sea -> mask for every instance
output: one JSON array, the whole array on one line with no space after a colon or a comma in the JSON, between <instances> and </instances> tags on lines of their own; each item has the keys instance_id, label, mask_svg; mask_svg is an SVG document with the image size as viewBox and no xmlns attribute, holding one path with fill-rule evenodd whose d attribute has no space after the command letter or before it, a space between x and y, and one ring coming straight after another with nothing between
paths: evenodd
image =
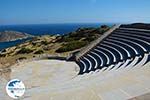
<instances>
[{"instance_id":1,"label":"sea","mask_svg":"<svg viewBox=\"0 0 150 100\"><path fill-rule=\"evenodd\" d=\"M15 31L22 32L37 36L46 35L51 35L60 34L58 35L68 34L70 32L77 30L78 28L91 27L100 27L102 25L106 25L110 26L114 24L115 23L72 23L72 24L70 23L68 24L37 24L21 25L0 25L0 32L5 31ZM19 40L7 42L0 42L0 50L10 47L20 44L26 41L28 39L21 39L23 40Z\"/></svg>"}]
</instances>

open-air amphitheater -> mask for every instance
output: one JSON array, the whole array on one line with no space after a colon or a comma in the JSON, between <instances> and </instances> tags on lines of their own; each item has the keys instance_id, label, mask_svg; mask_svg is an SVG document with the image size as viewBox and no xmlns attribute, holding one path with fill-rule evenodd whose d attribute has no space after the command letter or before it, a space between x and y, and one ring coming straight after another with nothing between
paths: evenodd
<instances>
[{"instance_id":1,"label":"open-air amphitheater","mask_svg":"<svg viewBox=\"0 0 150 100\"><path fill-rule=\"evenodd\" d=\"M133 28L126 28L119 25L115 26L98 39L90 44L90 45L82 49L79 53L75 54L66 61L48 60L35 61L25 64L21 64L16 67L12 68L12 72L10 73L11 78L19 78L24 82L26 86L26 90L25 95L20 99L30 100L28 99L35 100L39 100L43 99L52 100L150 100L150 62L149 64L150 58L150 30ZM0 94L0 98L1 97L6 99L6 95L4 94Z\"/></svg>"}]
</instances>

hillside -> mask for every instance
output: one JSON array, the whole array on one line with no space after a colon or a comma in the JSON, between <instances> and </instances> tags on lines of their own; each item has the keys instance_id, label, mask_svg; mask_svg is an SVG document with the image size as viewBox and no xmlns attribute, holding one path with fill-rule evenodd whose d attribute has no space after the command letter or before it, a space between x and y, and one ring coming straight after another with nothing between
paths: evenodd
<instances>
[{"instance_id":1,"label":"hillside","mask_svg":"<svg viewBox=\"0 0 150 100\"><path fill-rule=\"evenodd\" d=\"M16 45L16 46L4 49L0 52L0 63L5 66L5 64L8 66L14 64L19 59L31 59L35 57L38 57L43 54L52 55L58 55L62 57L66 57L71 53L77 50L79 50L83 47L87 45L92 41L98 38L105 32L109 29L109 27L105 25L102 26L97 28L80 28L73 32L71 32L65 35L60 36L56 35L50 36L52 35L37 36L32 38L32 39L25 42L19 45Z\"/></svg>"},{"instance_id":2,"label":"hillside","mask_svg":"<svg viewBox=\"0 0 150 100\"><path fill-rule=\"evenodd\" d=\"M4 42L13 41L19 39L21 39L30 37L32 36L26 33L19 32L15 31L3 31L5 32L0 32L0 42Z\"/></svg>"},{"instance_id":3,"label":"hillside","mask_svg":"<svg viewBox=\"0 0 150 100\"><path fill-rule=\"evenodd\" d=\"M70 51L77 49L80 49L82 47L86 46L86 45L100 37L105 32L109 29L109 27L105 25L100 26L102 27L96 28L80 28L73 32L71 32L68 34L61 37L58 42L62 43L63 41L62 47L57 50L55 51L59 53Z\"/></svg>"}]
</instances>

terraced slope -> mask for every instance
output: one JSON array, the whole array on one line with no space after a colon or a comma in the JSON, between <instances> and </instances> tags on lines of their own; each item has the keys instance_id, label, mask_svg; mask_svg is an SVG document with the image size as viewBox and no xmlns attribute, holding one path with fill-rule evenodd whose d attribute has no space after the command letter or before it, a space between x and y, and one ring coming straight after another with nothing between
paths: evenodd
<instances>
[{"instance_id":1,"label":"terraced slope","mask_svg":"<svg viewBox=\"0 0 150 100\"><path fill-rule=\"evenodd\" d=\"M85 54L79 58L76 62L79 65L80 69L79 73L80 75L86 73L102 71L111 70L115 70L125 68L130 68L139 66L143 66L145 64L150 61L150 30L140 29L130 28L126 28L120 27L115 30L112 33L99 43L93 48Z\"/></svg>"}]
</instances>

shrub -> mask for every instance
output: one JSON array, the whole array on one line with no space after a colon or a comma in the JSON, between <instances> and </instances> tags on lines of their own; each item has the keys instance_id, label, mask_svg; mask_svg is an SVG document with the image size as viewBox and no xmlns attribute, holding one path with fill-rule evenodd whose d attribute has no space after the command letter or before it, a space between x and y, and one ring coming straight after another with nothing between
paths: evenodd
<instances>
[{"instance_id":1,"label":"shrub","mask_svg":"<svg viewBox=\"0 0 150 100\"><path fill-rule=\"evenodd\" d=\"M43 50L39 50L34 53L35 54L41 54L45 52Z\"/></svg>"},{"instance_id":2,"label":"shrub","mask_svg":"<svg viewBox=\"0 0 150 100\"><path fill-rule=\"evenodd\" d=\"M0 54L0 57L6 57L6 54Z\"/></svg>"},{"instance_id":3,"label":"shrub","mask_svg":"<svg viewBox=\"0 0 150 100\"><path fill-rule=\"evenodd\" d=\"M50 44L49 43L48 41L41 41L41 44L46 45Z\"/></svg>"},{"instance_id":4,"label":"shrub","mask_svg":"<svg viewBox=\"0 0 150 100\"><path fill-rule=\"evenodd\" d=\"M86 41L73 41L62 45L62 47L61 47L55 51L59 53L71 51L77 49L78 49L86 45L87 45L88 42Z\"/></svg>"},{"instance_id":5,"label":"shrub","mask_svg":"<svg viewBox=\"0 0 150 100\"><path fill-rule=\"evenodd\" d=\"M7 49L2 49L1 51L2 53L7 51L5 50Z\"/></svg>"},{"instance_id":6,"label":"shrub","mask_svg":"<svg viewBox=\"0 0 150 100\"><path fill-rule=\"evenodd\" d=\"M35 42L31 42L33 46L36 46L36 43Z\"/></svg>"},{"instance_id":7,"label":"shrub","mask_svg":"<svg viewBox=\"0 0 150 100\"><path fill-rule=\"evenodd\" d=\"M34 51L28 48L22 48L16 53L21 54L30 53Z\"/></svg>"},{"instance_id":8,"label":"shrub","mask_svg":"<svg viewBox=\"0 0 150 100\"><path fill-rule=\"evenodd\" d=\"M23 60L28 58L25 57L22 57L18 58L18 60Z\"/></svg>"},{"instance_id":9,"label":"shrub","mask_svg":"<svg viewBox=\"0 0 150 100\"><path fill-rule=\"evenodd\" d=\"M87 37L85 40L90 42L95 40L97 38L93 36L89 36L91 37Z\"/></svg>"},{"instance_id":10,"label":"shrub","mask_svg":"<svg viewBox=\"0 0 150 100\"><path fill-rule=\"evenodd\" d=\"M110 27L106 25L102 25L101 28L105 28L105 29Z\"/></svg>"}]
</instances>

